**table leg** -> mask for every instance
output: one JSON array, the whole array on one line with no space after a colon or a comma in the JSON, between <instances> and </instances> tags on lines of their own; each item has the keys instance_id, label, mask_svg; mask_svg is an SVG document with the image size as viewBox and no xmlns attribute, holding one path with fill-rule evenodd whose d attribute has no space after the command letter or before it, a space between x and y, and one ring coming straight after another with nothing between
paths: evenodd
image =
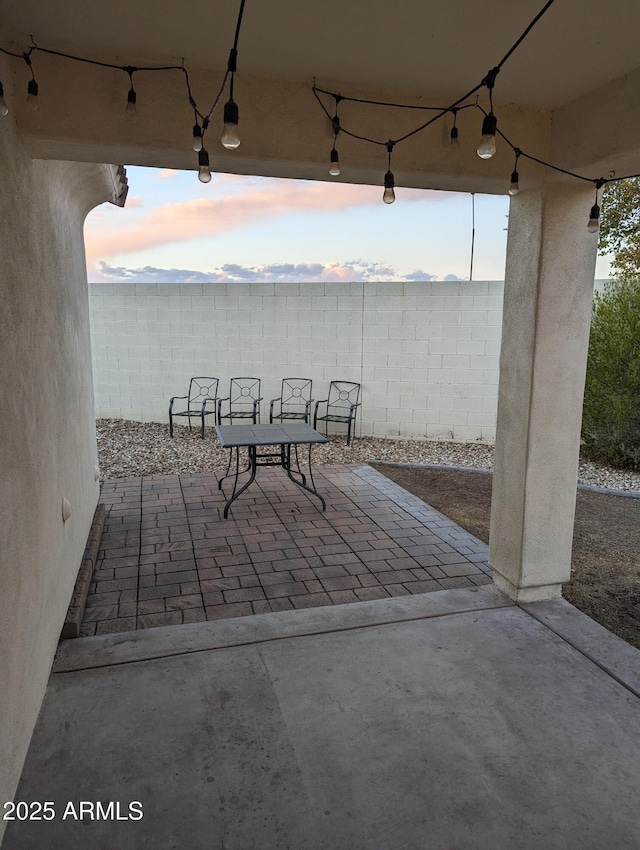
<instances>
[{"instance_id":1,"label":"table leg","mask_svg":"<svg viewBox=\"0 0 640 850\"><path fill-rule=\"evenodd\" d=\"M255 479L256 475L256 447L248 447L249 462L248 467L241 472L251 471L249 480L239 489L237 489L238 481L240 473L239 466L239 455L240 447L235 447L236 457L236 466L233 489L231 496L226 502L223 515L226 520L231 505L252 483ZM219 483L219 489L222 489L222 481L230 475L226 475Z\"/></svg>"},{"instance_id":2,"label":"table leg","mask_svg":"<svg viewBox=\"0 0 640 850\"><path fill-rule=\"evenodd\" d=\"M220 478L218 482L218 489L222 491L222 485L223 481L230 477L235 476L236 480L239 474L239 447L236 447L236 469L234 473L230 473L233 457L234 448L229 448L229 461L225 475ZM251 467L251 462L250 459L247 465L242 471L243 473L249 471Z\"/></svg>"},{"instance_id":3,"label":"table leg","mask_svg":"<svg viewBox=\"0 0 640 850\"><path fill-rule=\"evenodd\" d=\"M291 470L291 445L286 445L286 457L283 456L284 461L283 466L289 478L300 487L318 498L321 502L323 511L326 511L326 504L324 499L319 492L315 489L315 485L312 474L311 457L312 444L309 444L308 458L309 476L312 487L306 486L306 478L300 468L297 445L295 445L296 461L298 469L298 474L302 477L302 482L293 477Z\"/></svg>"}]
</instances>

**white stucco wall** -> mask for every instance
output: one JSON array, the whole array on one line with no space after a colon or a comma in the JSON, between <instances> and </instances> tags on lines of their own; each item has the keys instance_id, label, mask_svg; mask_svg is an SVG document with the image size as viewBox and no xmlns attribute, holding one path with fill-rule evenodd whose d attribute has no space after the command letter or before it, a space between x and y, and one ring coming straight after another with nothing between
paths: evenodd
<instances>
[{"instance_id":1,"label":"white stucco wall","mask_svg":"<svg viewBox=\"0 0 640 850\"><path fill-rule=\"evenodd\" d=\"M0 801L12 800L48 679L51 664L97 502L99 487L94 475L96 455L87 290L82 233L83 216L97 202L95 193L105 198L105 167L30 160L21 146L11 115L0 121L0 219L2 223L0 253L0 384L3 393L0 408L0 729ZM65 524L62 518L63 497L71 503L71 515ZM3 76L6 94L8 75Z\"/></svg>"},{"instance_id":2,"label":"white stucco wall","mask_svg":"<svg viewBox=\"0 0 640 850\"><path fill-rule=\"evenodd\" d=\"M494 439L503 288L502 282L466 282L344 283L284 284L152 284L90 283L90 302L97 417L166 422L169 397L186 392L191 375L219 376L225 394L231 376L248 375L263 378L263 422L268 414L268 400L279 395L281 377L302 376L314 379L314 398L323 398L332 379L354 380L362 384L361 434L393 437L440 437L462 439Z\"/></svg>"}]
</instances>

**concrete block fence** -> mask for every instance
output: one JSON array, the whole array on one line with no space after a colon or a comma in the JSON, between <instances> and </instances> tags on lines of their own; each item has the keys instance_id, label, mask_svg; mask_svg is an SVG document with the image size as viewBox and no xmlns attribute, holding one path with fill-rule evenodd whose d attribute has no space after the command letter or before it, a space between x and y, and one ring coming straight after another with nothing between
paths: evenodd
<instances>
[{"instance_id":1,"label":"concrete block fence","mask_svg":"<svg viewBox=\"0 0 640 850\"><path fill-rule=\"evenodd\" d=\"M268 421L268 400L279 395L282 377L312 377L315 398L325 398L331 380L351 380L363 384L358 433L386 437L434 437L470 440L495 438L495 431L503 285L500 281L463 282L333 283L289 284L259 283L158 284L90 283L90 304L97 417L166 422L170 396L186 394L190 376L205 375L219 377L222 395L227 395L231 376L250 376L262 378L262 421Z\"/></svg>"}]
</instances>

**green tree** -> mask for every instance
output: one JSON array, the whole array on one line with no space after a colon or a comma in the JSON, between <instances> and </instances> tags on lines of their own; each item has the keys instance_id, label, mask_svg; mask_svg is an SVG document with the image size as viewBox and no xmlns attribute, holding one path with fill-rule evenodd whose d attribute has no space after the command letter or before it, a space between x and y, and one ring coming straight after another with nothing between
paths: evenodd
<instances>
[{"instance_id":1,"label":"green tree","mask_svg":"<svg viewBox=\"0 0 640 850\"><path fill-rule=\"evenodd\" d=\"M640 277L627 276L615 281L609 281L603 293L595 295L591 328L583 412L582 435L585 454L595 459L618 466L640 468Z\"/></svg>"},{"instance_id":2,"label":"green tree","mask_svg":"<svg viewBox=\"0 0 640 850\"><path fill-rule=\"evenodd\" d=\"M640 177L605 185L602 200L602 211L599 244L600 253L613 253L612 270L620 276L640 275Z\"/></svg>"}]
</instances>

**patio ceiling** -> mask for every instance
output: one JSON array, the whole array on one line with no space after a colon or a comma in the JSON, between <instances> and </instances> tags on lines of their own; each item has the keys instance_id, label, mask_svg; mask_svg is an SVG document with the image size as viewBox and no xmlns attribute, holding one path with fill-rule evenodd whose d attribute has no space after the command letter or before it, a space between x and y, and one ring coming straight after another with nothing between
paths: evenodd
<instances>
[{"instance_id":1,"label":"patio ceiling","mask_svg":"<svg viewBox=\"0 0 640 850\"><path fill-rule=\"evenodd\" d=\"M272 0L268 4L248 0L240 42L240 71L263 76L295 78L310 82L313 76L327 83L415 94L427 93L447 100L470 90L504 54L544 4L541 0L494 0L489 5L467 0L452 3L446 0L390 4L382 1L326 0L322 3L302 3L298 0ZM177 3L166 0L68 0L64 3L52 3L47 0L23 0L3 8L2 40L24 48L31 36L44 46L113 61L177 63L183 56L189 65L215 69L224 67L233 36L238 0L216 3L194 0ZM497 99L524 107L553 110L639 67L637 36L640 11L636 0L564 0L554 3L506 65L496 88Z\"/></svg>"}]
</instances>

